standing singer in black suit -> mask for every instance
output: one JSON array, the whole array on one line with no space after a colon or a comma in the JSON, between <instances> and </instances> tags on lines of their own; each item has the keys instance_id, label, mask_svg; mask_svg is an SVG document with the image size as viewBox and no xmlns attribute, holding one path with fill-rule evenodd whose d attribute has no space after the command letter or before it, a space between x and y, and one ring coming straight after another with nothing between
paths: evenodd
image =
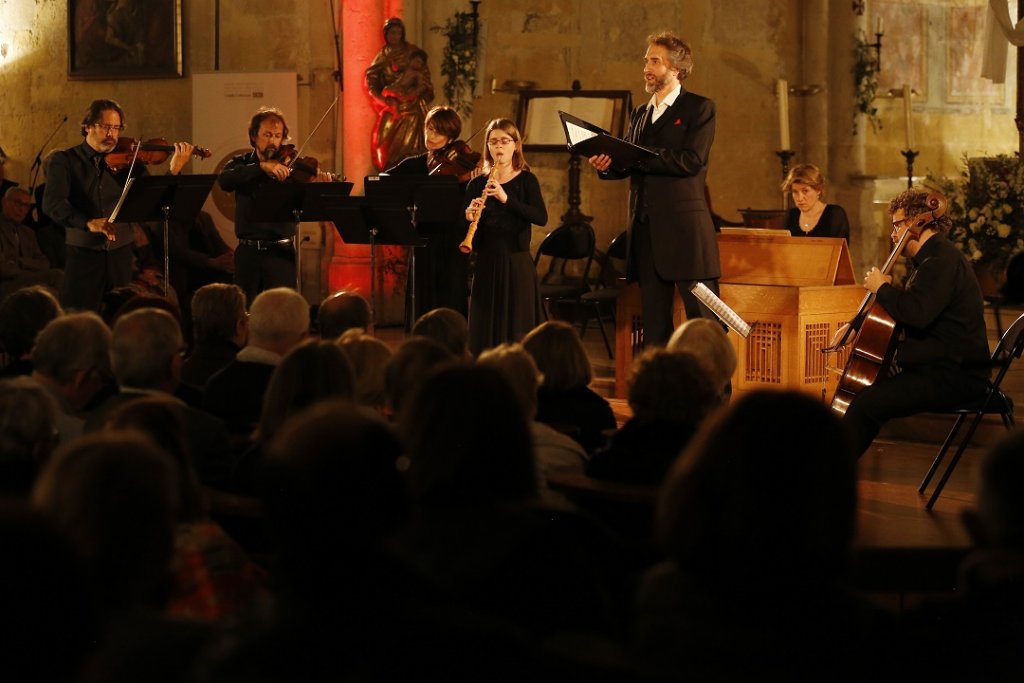
<instances>
[{"instance_id":1,"label":"standing singer in black suit","mask_svg":"<svg viewBox=\"0 0 1024 683\"><path fill-rule=\"evenodd\" d=\"M693 69L693 54L689 45L668 32L649 36L644 62L645 91L652 94L650 102L632 112L627 140L656 152L657 156L623 172L612 170L612 159L604 154L588 159L603 179L631 178L631 222L629 230L628 279L640 284L645 343L649 346L666 344L673 330L672 312L673 288L679 288L688 318L715 317L688 289L694 282L701 281L717 295L720 270L718 246L710 211L703 194L710 150L715 132L715 106L712 100L686 91L681 84Z\"/></svg>"}]
</instances>

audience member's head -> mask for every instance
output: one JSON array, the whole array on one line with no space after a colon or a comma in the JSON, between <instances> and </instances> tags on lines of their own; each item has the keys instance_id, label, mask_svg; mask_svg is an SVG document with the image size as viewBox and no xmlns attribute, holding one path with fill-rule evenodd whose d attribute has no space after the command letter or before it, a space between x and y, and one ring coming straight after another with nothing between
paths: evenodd
<instances>
[{"instance_id":1,"label":"audience member's head","mask_svg":"<svg viewBox=\"0 0 1024 683\"><path fill-rule=\"evenodd\" d=\"M203 286L194 293L191 304L194 338L198 344L220 341L229 341L238 346L244 346L248 335L248 316L246 312L246 295L236 284L212 283Z\"/></svg>"},{"instance_id":2,"label":"audience member's head","mask_svg":"<svg viewBox=\"0 0 1024 683\"><path fill-rule=\"evenodd\" d=\"M455 358L462 358L468 356L468 323L466 317L458 311L448 308L437 308L423 314L415 323L412 329L412 335L429 338L437 342L450 351Z\"/></svg>"},{"instance_id":3,"label":"audience member's head","mask_svg":"<svg viewBox=\"0 0 1024 683\"><path fill-rule=\"evenodd\" d=\"M1024 501L1019 493L1024 485L1024 432L1014 432L994 446L986 455L981 463L976 510L964 515L965 519L978 545L1024 552Z\"/></svg>"},{"instance_id":4,"label":"audience member's head","mask_svg":"<svg viewBox=\"0 0 1024 683\"><path fill-rule=\"evenodd\" d=\"M89 312L69 314L56 318L46 325L36 338L36 343L32 353L33 377L45 382L65 400L73 410L80 410L106 384L110 374L110 362L109 351L111 339L110 330L97 314Z\"/></svg>"},{"instance_id":5,"label":"audience member's head","mask_svg":"<svg viewBox=\"0 0 1024 683\"><path fill-rule=\"evenodd\" d=\"M121 387L161 390L172 394L180 379L181 355L184 345L180 327L171 314L157 308L142 308L122 315L114 324L110 351L113 374Z\"/></svg>"},{"instance_id":6,"label":"audience member's head","mask_svg":"<svg viewBox=\"0 0 1024 683\"><path fill-rule=\"evenodd\" d=\"M705 318L697 318L686 321L675 330L666 347L671 351L689 351L700 361L717 387L722 391L730 381L737 365L737 357L734 349L721 325L715 321Z\"/></svg>"},{"instance_id":7,"label":"audience member's head","mask_svg":"<svg viewBox=\"0 0 1024 683\"><path fill-rule=\"evenodd\" d=\"M628 402L634 416L640 420L661 420L680 424L697 425L714 409L720 405L720 389L713 384L707 372L696 356L687 352L674 352L656 347L645 352L635 360L632 374L628 382Z\"/></svg>"},{"instance_id":8,"label":"audience member's head","mask_svg":"<svg viewBox=\"0 0 1024 683\"><path fill-rule=\"evenodd\" d=\"M537 390L543 378L541 376L531 355L519 343L505 343L483 351L477 358L478 364L496 368L503 375L519 401L525 415L532 420L535 416L537 409Z\"/></svg>"},{"instance_id":9,"label":"audience member's head","mask_svg":"<svg viewBox=\"0 0 1024 683\"><path fill-rule=\"evenodd\" d=\"M325 298L320 304L317 315L318 330L321 338L327 340L335 340L343 333L350 329L356 329L369 330L371 319L371 310L368 301L361 295L356 292L347 290L339 290Z\"/></svg>"},{"instance_id":10,"label":"audience member's head","mask_svg":"<svg viewBox=\"0 0 1024 683\"><path fill-rule=\"evenodd\" d=\"M7 220L16 225L21 225L29 214L32 207L32 199L27 189L15 186L7 188L0 202L0 211Z\"/></svg>"},{"instance_id":11,"label":"audience member's head","mask_svg":"<svg viewBox=\"0 0 1024 683\"><path fill-rule=\"evenodd\" d=\"M407 339L396 349L387 364L385 375L387 396L391 414L396 421L401 419L401 412L406 402L428 375L444 364L455 362L456 358L451 352L433 339L413 336Z\"/></svg>"},{"instance_id":12,"label":"audience member's head","mask_svg":"<svg viewBox=\"0 0 1024 683\"><path fill-rule=\"evenodd\" d=\"M408 476L412 498L422 508L441 508L471 505L487 505L531 499L537 495L537 479L528 419L516 395L498 369L484 365L453 365L439 370L428 378L413 396L408 410L403 410L401 426L410 458Z\"/></svg>"},{"instance_id":13,"label":"audience member's head","mask_svg":"<svg viewBox=\"0 0 1024 683\"><path fill-rule=\"evenodd\" d=\"M555 391L565 391L587 386L593 378L592 367L581 340L574 327L563 321L547 321L530 331L524 338L522 344L525 349L533 358L543 378L543 387Z\"/></svg>"},{"instance_id":14,"label":"audience member's head","mask_svg":"<svg viewBox=\"0 0 1024 683\"><path fill-rule=\"evenodd\" d=\"M784 589L832 580L844 568L855 527L856 487L855 462L840 422L827 406L798 392L756 391L740 398L705 426L674 465L661 491L656 520L658 535L666 551L682 572L698 577L709 585L736 591L761 591L766 583Z\"/></svg>"},{"instance_id":15,"label":"audience member's head","mask_svg":"<svg viewBox=\"0 0 1024 683\"><path fill-rule=\"evenodd\" d=\"M106 609L120 609L144 607L160 608L165 600L178 503L173 464L170 457L139 434L101 432L84 436L56 453L41 474L31 497L35 506L50 515L70 538L84 560L92 583Z\"/></svg>"},{"instance_id":16,"label":"audience member's head","mask_svg":"<svg viewBox=\"0 0 1024 683\"><path fill-rule=\"evenodd\" d=\"M201 487L191 459L184 417L174 398L154 395L124 403L113 410L105 422L105 429L114 432L134 431L142 434L153 444L163 449L174 460L179 500L178 521L184 523L194 522L205 516L206 510Z\"/></svg>"},{"instance_id":17,"label":"audience member's head","mask_svg":"<svg viewBox=\"0 0 1024 683\"><path fill-rule=\"evenodd\" d=\"M11 363L29 357L37 334L53 319L64 313L55 296L47 289L37 284L14 291L0 302L0 354L6 355L6 363Z\"/></svg>"},{"instance_id":18,"label":"audience member's head","mask_svg":"<svg viewBox=\"0 0 1024 683\"><path fill-rule=\"evenodd\" d=\"M283 582L287 590L319 603L362 584L358 579L371 547L399 526L407 517L408 507L404 483L396 465L402 451L397 434L372 410L342 400L322 402L296 415L284 425L268 449L267 474L273 485L266 488L267 506L278 547Z\"/></svg>"},{"instance_id":19,"label":"audience member's head","mask_svg":"<svg viewBox=\"0 0 1024 683\"><path fill-rule=\"evenodd\" d=\"M249 319L249 345L271 351L282 356L308 336L310 325L309 305L299 293L292 289L281 287L267 290L258 295L251 304Z\"/></svg>"},{"instance_id":20,"label":"audience member's head","mask_svg":"<svg viewBox=\"0 0 1024 683\"><path fill-rule=\"evenodd\" d=\"M160 309L170 314L181 327L181 312L177 303L165 297L152 294L141 294L131 287L113 289L104 298L101 314L105 322L112 328L118 319L128 313L145 308Z\"/></svg>"},{"instance_id":21,"label":"audience member's head","mask_svg":"<svg viewBox=\"0 0 1024 683\"><path fill-rule=\"evenodd\" d=\"M55 430L56 410L53 400L38 384L26 377L0 380L0 496L27 497L42 465L49 456L55 442Z\"/></svg>"},{"instance_id":22,"label":"audience member's head","mask_svg":"<svg viewBox=\"0 0 1024 683\"><path fill-rule=\"evenodd\" d=\"M90 654L95 651L100 629L94 602L81 560L69 540L50 518L19 503L0 501L0 545L3 549L4 560L0 565L0 605L4 606L0 620L0 650L5 680L35 682L88 680L87 670Z\"/></svg>"},{"instance_id":23,"label":"audience member's head","mask_svg":"<svg viewBox=\"0 0 1024 683\"><path fill-rule=\"evenodd\" d=\"M392 354L387 344L359 329L351 329L341 335L335 342L349 359L355 374L354 400L359 404L382 411L387 404L387 395L385 375L387 366Z\"/></svg>"},{"instance_id":24,"label":"audience member's head","mask_svg":"<svg viewBox=\"0 0 1024 683\"><path fill-rule=\"evenodd\" d=\"M344 352L333 343L311 340L292 349L274 370L264 398L262 414L258 430L259 441L267 442L274 437L289 417L316 403L332 398L352 400L354 395L355 380L351 362Z\"/></svg>"}]
</instances>

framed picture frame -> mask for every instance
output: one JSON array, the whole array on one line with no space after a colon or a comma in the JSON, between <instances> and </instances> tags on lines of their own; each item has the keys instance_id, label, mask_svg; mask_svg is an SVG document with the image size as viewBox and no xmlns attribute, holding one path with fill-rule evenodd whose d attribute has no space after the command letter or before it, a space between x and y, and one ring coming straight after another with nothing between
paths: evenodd
<instances>
[{"instance_id":1,"label":"framed picture frame","mask_svg":"<svg viewBox=\"0 0 1024 683\"><path fill-rule=\"evenodd\" d=\"M174 78L183 76L182 54L181 0L68 0L68 75L71 80Z\"/></svg>"},{"instance_id":2,"label":"framed picture frame","mask_svg":"<svg viewBox=\"0 0 1024 683\"><path fill-rule=\"evenodd\" d=\"M602 128L615 137L623 137L629 120L631 105L631 90L525 90L520 92L517 120L517 126L523 136L523 148L527 151L551 152L568 151L564 132L558 115L558 111L564 111Z\"/></svg>"}]
</instances>

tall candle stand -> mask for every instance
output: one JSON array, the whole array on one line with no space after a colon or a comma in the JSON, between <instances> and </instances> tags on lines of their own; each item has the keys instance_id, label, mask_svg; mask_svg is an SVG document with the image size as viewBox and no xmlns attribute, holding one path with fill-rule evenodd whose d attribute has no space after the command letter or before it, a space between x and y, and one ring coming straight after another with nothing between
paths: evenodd
<instances>
[{"instance_id":1,"label":"tall candle stand","mask_svg":"<svg viewBox=\"0 0 1024 683\"><path fill-rule=\"evenodd\" d=\"M908 149L900 152L905 158L907 171L907 186L909 190L913 185L913 167L915 158L916 158L920 152Z\"/></svg>"},{"instance_id":2,"label":"tall candle stand","mask_svg":"<svg viewBox=\"0 0 1024 683\"><path fill-rule=\"evenodd\" d=\"M780 150L775 152L780 159L781 163L781 173L783 182L788 175L790 168L790 160L795 156L796 152L792 150ZM788 209L789 194L783 192L783 209Z\"/></svg>"}]
</instances>

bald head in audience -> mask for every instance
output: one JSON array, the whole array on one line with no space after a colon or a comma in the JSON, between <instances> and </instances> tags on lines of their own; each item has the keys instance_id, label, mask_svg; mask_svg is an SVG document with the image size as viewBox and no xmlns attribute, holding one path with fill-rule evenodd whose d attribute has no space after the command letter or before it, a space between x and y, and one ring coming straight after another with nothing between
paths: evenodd
<instances>
[{"instance_id":1,"label":"bald head in audience","mask_svg":"<svg viewBox=\"0 0 1024 683\"><path fill-rule=\"evenodd\" d=\"M347 330L357 328L368 330L371 322L371 311L370 306L366 299L356 292L345 290L340 290L330 295L323 300L320 305L317 318L320 337L326 340L334 340Z\"/></svg>"}]
</instances>

